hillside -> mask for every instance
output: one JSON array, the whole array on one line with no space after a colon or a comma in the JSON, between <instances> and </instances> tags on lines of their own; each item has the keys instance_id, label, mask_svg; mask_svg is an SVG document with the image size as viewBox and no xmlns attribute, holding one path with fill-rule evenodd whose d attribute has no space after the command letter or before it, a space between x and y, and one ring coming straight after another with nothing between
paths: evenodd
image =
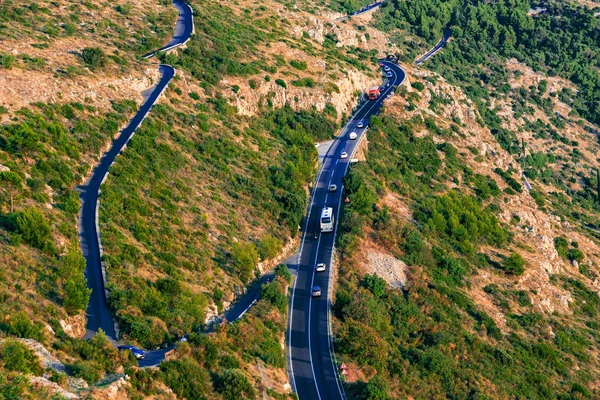
<instances>
[{"instance_id":1,"label":"hillside","mask_svg":"<svg viewBox=\"0 0 600 400\"><path fill-rule=\"evenodd\" d=\"M383 116L372 121L365 164L356 165L346 179L351 204L344 211L340 240L340 278L335 300L337 356L348 365L347 392L357 398L436 398L440 397L533 398L596 398L599 367L597 357L598 255L596 171L600 168L598 157L596 92L586 90L600 82L597 69L583 80L547 52L555 40L583 43L597 49L597 22L588 12L555 4L550 15L527 19L512 19L523 29L536 29L540 36L548 23L556 29L543 45L517 42L518 50L496 47L488 33L505 29L506 20L493 18L505 11L503 3L489 7L486 19L468 20L479 15L474 7L462 14L451 8L461 3L426 2L419 10L405 2L388 6L376 24L393 33L397 26L414 31L418 37L427 23L440 33L442 26L418 14L434 9L442 22L447 17L454 36L442 52L418 68L407 66L411 86L389 101ZM588 33L592 36L575 35L561 29L568 24ZM417 44L425 39L435 44L434 34L408 39ZM581 69L594 70L597 60L581 61ZM474 36L478 36L478 54L473 53ZM573 52L573 58L587 57Z\"/></svg>"},{"instance_id":2,"label":"hillside","mask_svg":"<svg viewBox=\"0 0 600 400\"><path fill-rule=\"evenodd\" d=\"M225 308L261 268L270 268L295 246L297 228L306 208L308 182L314 177L317 157L314 142L331 138L364 89L379 81L373 61L379 50L354 26L329 25L341 13L307 4L292 10L278 3L264 5L193 1L196 33L184 49L160 55L160 61L174 65L178 74L112 168L101 193L99 223L107 269L109 302L120 328L120 341L149 349L173 343ZM289 389L281 345L285 328L285 293L287 273L261 290L263 299L238 323L210 335L192 335L159 370L137 370L127 353L118 353L102 335L84 341L87 295L83 273L85 266L77 241L78 185L83 184L112 139L127 122L159 76L156 65L139 57L169 41L177 13L168 2L152 3L137 2L73 4L61 1L29 5L3 4L0 87L0 161L3 181L0 224L2 264L0 326L1 336L35 339L66 366L59 372L48 371L51 380L70 393L100 397L111 377L124 373L130 377L124 386L116 379L113 390L133 397L155 393L163 398L199 396L218 398L238 389L251 398L257 391L276 398ZM2 348L2 390L13 390L22 398L49 398L57 388L32 376L43 370L28 349L12 345ZM28 363L9 363L7 358L15 346ZM81 377L90 388L72 382Z\"/></svg>"},{"instance_id":3,"label":"hillside","mask_svg":"<svg viewBox=\"0 0 600 400\"><path fill-rule=\"evenodd\" d=\"M367 141L344 183L351 203L343 209L338 238L338 263L333 312L336 355L349 366L344 386L349 398L596 398L599 394L598 342L600 219L597 189L600 75L598 20L595 11L559 2L544 4L548 12L530 15L530 2L387 1L379 11L344 20L345 14L365 6L369 1L304 2L192 1L196 31L185 47L157 56L160 62L175 66L178 73L113 166L101 190L99 215L110 307L120 330L119 342L152 349L175 344L175 350L156 368L139 369L130 353L117 351L102 333L84 340L88 294L77 233L78 189L159 78L156 62L139 57L169 42L178 13L168 1L73 2L60 1L23 4L4 2L0 8L0 265L0 396L37 399L60 396L102 398L292 398L284 353L290 271L278 266L275 280L261 287L261 299L237 322L216 327L211 334L197 333L241 294L248 283L298 249L298 232L318 165L315 143L333 138L352 111L365 88L381 82L376 60L389 53L398 53L409 78L371 122ZM436 56L417 68L411 62L438 41L444 27L452 31L452 40Z\"/></svg>"}]
</instances>

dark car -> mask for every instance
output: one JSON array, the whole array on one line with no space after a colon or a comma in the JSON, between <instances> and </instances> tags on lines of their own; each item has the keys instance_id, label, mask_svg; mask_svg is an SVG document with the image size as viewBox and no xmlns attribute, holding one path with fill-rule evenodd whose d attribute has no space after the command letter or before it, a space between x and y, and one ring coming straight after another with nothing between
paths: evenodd
<instances>
[{"instance_id":1,"label":"dark car","mask_svg":"<svg viewBox=\"0 0 600 400\"><path fill-rule=\"evenodd\" d=\"M131 351L135 358L139 360L144 359L145 357L145 352L142 350L134 346L128 345L120 345L119 347L118 345L118 350L127 350Z\"/></svg>"}]
</instances>

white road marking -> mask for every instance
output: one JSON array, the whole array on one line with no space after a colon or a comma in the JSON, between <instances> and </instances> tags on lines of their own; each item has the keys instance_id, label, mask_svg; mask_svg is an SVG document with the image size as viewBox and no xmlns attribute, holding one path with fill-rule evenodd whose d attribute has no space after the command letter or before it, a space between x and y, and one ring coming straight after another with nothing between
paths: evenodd
<instances>
[{"instance_id":1,"label":"white road marking","mask_svg":"<svg viewBox=\"0 0 600 400\"><path fill-rule=\"evenodd\" d=\"M253 300L251 304L240 314L236 320L239 320L257 301L257 299Z\"/></svg>"},{"instance_id":2,"label":"white road marking","mask_svg":"<svg viewBox=\"0 0 600 400\"><path fill-rule=\"evenodd\" d=\"M306 222L300 249L299 251L297 265L298 263L296 279L295 278L292 293L292 298L290 304L290 327L288 337L290 367L290 371L294 392L297 392L293 370L291 336L293 321L293 308L297 279L299 271L301 258L311 213L320 177L325 168L325 161L319 173L315 185L315 189L313 193ZM345 398L343 391L340 385L339 379L333 358L334 354L332 344L330 306L327 310L328 316L328 327L330 347L330 358L336 379L336 382L341 398ZM309 301L309 325L308 329L309 335L309 352L312 371L316 389L319 400L321 399L318 385L316 383L316 377L312 360L312 353L310 333L310 314L312 307L312 292ZM365 106L372 104L367 113L374 107L381 103L383 99L381 98L374 102L365 102L348 122L338 137L341 137ZM337 233L337 224L335 224L334 231L334 241L332 249L331 258L332 259L335 246L335 240ZM334 151L338 144L337 138L326 154L325 158L330 151ZM315 260L315 264L318 258L318 253L321 236L319 235ZM314 269L313 271L311 285L311 290L314 283ZM335 218L339 217L340 205L338 205L338 209ZM344 175L347 171L349 163L346 164ZM339 159L336 159L335 165L339 164ZM338 203L341 204L341 195ZM331 294L328 289L328 296ZM391 86L387 90L391 90Z\"/></svg>"}]
</instances>

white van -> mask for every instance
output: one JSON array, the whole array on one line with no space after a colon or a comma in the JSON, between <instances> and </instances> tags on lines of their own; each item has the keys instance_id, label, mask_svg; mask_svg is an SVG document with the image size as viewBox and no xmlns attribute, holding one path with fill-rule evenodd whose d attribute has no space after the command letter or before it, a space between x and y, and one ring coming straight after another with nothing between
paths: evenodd
<instances>
[{"instance_id":1,"label":"white van","mask_svg":"<svg viewBox=\"0 0 600 400\"><path fill-rule=\"evenodd\" d=\"M357 139L357 133L355 132L351 132L349 136L350 141L351 140L353 140Z\"/></svg>"}]
</instances>

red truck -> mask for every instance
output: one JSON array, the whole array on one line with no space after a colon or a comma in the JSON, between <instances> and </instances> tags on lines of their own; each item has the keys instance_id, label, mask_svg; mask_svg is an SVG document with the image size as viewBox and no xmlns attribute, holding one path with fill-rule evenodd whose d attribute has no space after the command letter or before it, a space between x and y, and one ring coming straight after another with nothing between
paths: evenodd
<instances>
[{"instance_id":1,"label":"red truck","mask_svg":"<svg viewBox=\"0 0 600 400\"><path fill-rule=\"evenodd\" d=\"M380 94L380 89L377 85L376 87L373 87L368 90L368 96L370 100L376 100L379 98Z\"/></svg>"}]
</instances>

